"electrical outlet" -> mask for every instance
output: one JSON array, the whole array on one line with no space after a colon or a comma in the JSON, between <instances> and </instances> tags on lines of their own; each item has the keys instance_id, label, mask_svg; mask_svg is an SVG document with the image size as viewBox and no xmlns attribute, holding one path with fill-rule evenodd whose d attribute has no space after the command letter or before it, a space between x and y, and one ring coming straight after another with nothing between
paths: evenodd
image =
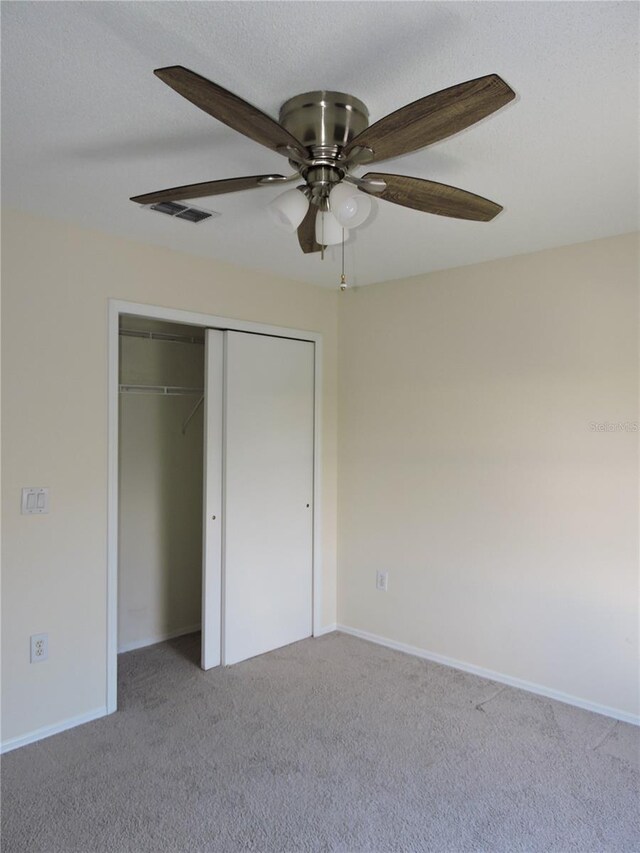
<instances>
[{"instance_id":1,"label":"electrical outlet","mask_svg":"<svg viewBox=\"0 0 640 853\"><path fill-rule=\"evenodd\" d=\"M48 634L44 633L31 636L31 647L30 662L35 663L44 661L48 659Z\"/></svg>"},{"instance_id":2,"label":"electrical outlet","mask_svg":"<svg viewBox=\"0 0 640 853\"><path fill-rule=\"evenodd\" d=\"M376 574L376 588L378 591L382 591L386 592L388 589L388 571L378 571Z\"/></svg>"}]
</instances>

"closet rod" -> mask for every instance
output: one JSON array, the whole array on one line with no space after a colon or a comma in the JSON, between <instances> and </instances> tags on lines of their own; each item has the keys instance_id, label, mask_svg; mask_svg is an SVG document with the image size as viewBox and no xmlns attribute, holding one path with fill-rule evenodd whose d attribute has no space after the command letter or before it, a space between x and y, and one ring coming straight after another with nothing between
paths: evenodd
<instances>
[{"instance_id":1,"label":"closet rod","mask_svg":"<svg viewBox=\"0 0 640 853\"><path fill-rule=\"evenodd\" d=\"M192 395L201 395L205 392L203 388L199 388L180 386L145 385L125 384L120 384L119 389L120 393L141 394L157 394L167 396Z\"/></svg>"},{"instance_id":2,"label":"closet rod","mask_svg":"<svg viewBox=\"0 0 640 853\"><path fill-rule=\"evenodd\" d=\"M119 329L119 335L125 337L133 337L170 342L190 343L193 344L204 345L204 339L193 336L174 334L144 330L124 329Z\"/></svg>"}]
</instances>

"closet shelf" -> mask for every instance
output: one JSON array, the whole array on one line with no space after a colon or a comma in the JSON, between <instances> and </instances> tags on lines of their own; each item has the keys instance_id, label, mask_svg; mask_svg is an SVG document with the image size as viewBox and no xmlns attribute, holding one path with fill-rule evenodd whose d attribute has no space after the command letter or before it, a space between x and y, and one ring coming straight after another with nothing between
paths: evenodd
<instances>
[{"instance_id":1,"label":"closet shelf","mask_svg":"<svg viewBox=\"0 0 640 853\"><path fill-rule=\"evenodd\" d=\"M169 342L195 344L204 346L204 339L201 335L200 337L145 330L125 329L120 329L118 334L122 337L132 337Z\"/></svg>"},{"instance_id":2,"label":"closet shelf","mask_svg":"<svg viewBox=\"0 0 640 853\"><path fill-rule=\"evenodd\" d=\"M119 389L120 393L133 394L157 394L167 396L189 396L204 395L204 389L191 387L179 386L145 385L141 384L120 384Z\"/></svg>"}]
</instances>

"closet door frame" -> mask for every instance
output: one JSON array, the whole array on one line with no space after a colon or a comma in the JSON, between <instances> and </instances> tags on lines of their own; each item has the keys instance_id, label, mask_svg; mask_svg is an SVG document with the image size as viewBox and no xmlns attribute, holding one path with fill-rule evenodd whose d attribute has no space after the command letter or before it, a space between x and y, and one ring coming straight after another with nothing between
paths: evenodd
<instances>
[{"instance_id":1,"label":"closet door frame","mask_svg":"<svg viewBox=\"0 0 640 853\"><path fill-rule=\"evenodd\" d=\"M320 636L328 630L322 626L322 492L321 488L322 452L322 333L307 331L140 303L109 299L108 304L108 445L107 550L106 703L108 714L117 710L117 648L118 512L119 372L119 322L121 314L221 330L229 330L309 341L314 344L314 442L313 465L313 552L312 558L313 580L313 599L312 616L313 636Z\"/></svg>"}]
</instances>

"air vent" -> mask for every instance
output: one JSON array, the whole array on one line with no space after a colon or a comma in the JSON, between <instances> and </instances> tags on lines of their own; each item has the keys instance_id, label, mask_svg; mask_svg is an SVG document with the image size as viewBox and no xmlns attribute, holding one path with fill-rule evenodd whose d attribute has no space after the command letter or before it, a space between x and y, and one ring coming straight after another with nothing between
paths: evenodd
<instances>
[{"instance_id":1,"label":"air vent","mask_svg":"<svg viewBox=\"0 0 640 853\"><path fill-rule=\"evenodd\" d=\"M180 204L173 202L162 202L148 206L148 209L160 212L175 218L186 220L193 223L197 223L219 215L218 213Z\"/></svg>"},{"instance_id":2,"label":"air vent","mask_svg":"<svg viewBox=\"0 0 640 853\"><path fill-rule=\"evenodd\" d=\"M176 214L176 218L187 220L196 223L211 217L211 213L201 210L193 208L188 208Z\"/></svg>"},{"instance_id":3,"label":"air vent","mask_svg":"<svg viewBox=\"0 0 640 853\"><path fill-rule=\"evenodd\" d=\"M151 209L173 216L180 212L184 211L188 209L186 206L171 202L164 202L153 205L151 205Z\"/></svg>"}]
</instances>

